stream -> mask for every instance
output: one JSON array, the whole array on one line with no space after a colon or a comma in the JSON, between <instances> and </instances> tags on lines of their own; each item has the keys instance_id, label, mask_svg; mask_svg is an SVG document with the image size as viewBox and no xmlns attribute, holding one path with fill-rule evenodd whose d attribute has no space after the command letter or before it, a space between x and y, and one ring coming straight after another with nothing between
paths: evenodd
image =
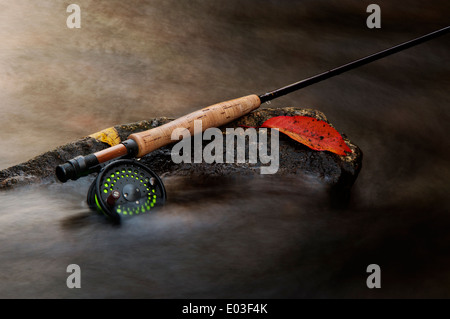
<instances>
[{"instance_id":1,"label":"stream","mask_svg":"<svg viewBox=\"0 0 450 319\"><path fill-rule=\"evenodd\" d=\"M450 191L450 106L450 43L448 35L270 102L266 107L296 106L321 110L335 127L363 150L363 167L353 189L348 208L331 208L325 186L313 178L304 176L273 176L208 178L162 177L168 192L168 204L155 212L126 219L117 227L86 206L86 194L93 176L66 183L46 183L0 191L0 298L431 298L450 298L450 206L448 198ZM381 0L382 29L367 29L367 3L346 0L260 1L174 1L109 1L77 0L82 12L81 29L66 28L66 3L53 1L0 1L0 170L15 165L49 150L114 125L162 116L177 117L214 103L254 93L260 94L305 78L448 25L449 1L409 1L407 5ZM68 289L66 266L77 263L81 270L81 289ZM381 269L381 289L368 289L366 267L377 263Z\"/></svg>"}]
</instances>

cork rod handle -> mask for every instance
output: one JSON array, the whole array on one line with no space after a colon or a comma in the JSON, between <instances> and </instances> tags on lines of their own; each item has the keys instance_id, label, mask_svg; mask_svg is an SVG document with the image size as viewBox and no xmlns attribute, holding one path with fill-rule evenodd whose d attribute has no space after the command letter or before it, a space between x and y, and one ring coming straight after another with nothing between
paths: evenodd
<instances>
[{"instance_id":1,"label":"cork rod handle","mask_svg":"<svg viewBox=\"0 0 450 319\"><path fill-rule=\"evenodd\" d=\"M189 114L163 125L143 132L131 134L128 138L133 140L137 143L139 150L137 157L141 157L156 149L174 142L171 138L172 131L178 128L184 128L188 129L192 136L194 132L194 120L202 120L202 130L213 127L218 127L230 122L258 108L261 104L260 98L256 95L249 95L243 97L215 104Z\"/></svg>"}]
</instances>

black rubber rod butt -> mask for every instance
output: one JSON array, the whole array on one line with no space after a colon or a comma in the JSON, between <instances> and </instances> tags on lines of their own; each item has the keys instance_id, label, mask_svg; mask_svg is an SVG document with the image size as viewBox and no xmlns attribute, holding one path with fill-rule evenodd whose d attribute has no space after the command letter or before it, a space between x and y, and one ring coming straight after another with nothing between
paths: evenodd
<instances>
[{"instance_id":1,"label":"black rubber rod butt","mask_svg":"<svg viewBox=\"0 0 450 319\"><path fill-rule=\"evenodd\" d=\"M324 80L356 68L401 51L448 33L450 30L450 26L448 26L420 37L400 44L395 46L346 64L333 69L311 77L289 85L275 90L271 92L265 93L259 96L261 103L263 103L311 85Z\"/></svg>"},{"instance_id":2,"label":"black rubber rod butt","mask_svg":"<svg viewBox=\"0 0 450 319\"><path fill-rule=\"evenodd\" d=\"M133 140L129 139L119 144L95 153L84 156L78 156L56 167L56 171L55 172L58 180L64 183L69 180L75 180L92 172L95 171L99 164L121 157L132 157L136 156L138 149L137 145Z\"/></svg>"},{"instance_id":3,"label":"black rubber rod butt","mask_svg":"<svg viewBox=\"0 0 450 319\"><path fill-rule=\"evenodd\" d=\"M78 156L70 160L63 164L56 167L56 175L59 181L64 182L70 179L75 180L84 175L84 174L89 172L90 168L97 166L99 162L97 158L94 154L92 154L85 156Z\"/></svg>"}]
</instances>

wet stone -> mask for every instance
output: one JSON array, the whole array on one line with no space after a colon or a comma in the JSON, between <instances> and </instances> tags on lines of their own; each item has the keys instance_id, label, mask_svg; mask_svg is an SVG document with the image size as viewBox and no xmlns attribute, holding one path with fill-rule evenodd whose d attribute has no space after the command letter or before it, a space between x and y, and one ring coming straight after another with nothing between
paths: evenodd
<instances>
[{"instance_id":1,"label":"wet stone","mask_svg":"<svg viewBox=\"0 0 450 319\"><path fill-rule=\"evenodd\" d=\"M279 133L279 168L275 175L303 175L309 178L313 178L325 184L331 191L339 196L347 196L359 173L362 163L362 151L342 133L341 134L352 152L346 156L341 156L325 151L314 151L281 133ZM0 171L0 189L6 189L22 185L36 183L51 183L56 182L55 173L55 167L79 155L86 155L107 148L107 144L98 141L90 137L72 142L40 155L28 161ZM145 164L162 177L173 176L211 177L224 176L249 176L260 175L260 167L270 165L261 163L258 156L258 163L248 163L248 156L249 142L246 142L246 163L183 163L177 164L172 161L171 152L173 145L166 146L152 152L141 159L141 163ZM226 128L235 128L243 126L258 127L266 120L274 116L293 115L309 116L326 121L330 124L323 113L316 110L291 107L273 109L268 108L255 111L221 128L224 135ZM172 119L162 117L129 124L114 126L123 142L130 134L144 131L171 121ZM226 145L224 137L223 155L225 160ZM203 141L203 148L209 141ZM270 133L267 139L270 142Z\"/></svg>"}]
</instances>

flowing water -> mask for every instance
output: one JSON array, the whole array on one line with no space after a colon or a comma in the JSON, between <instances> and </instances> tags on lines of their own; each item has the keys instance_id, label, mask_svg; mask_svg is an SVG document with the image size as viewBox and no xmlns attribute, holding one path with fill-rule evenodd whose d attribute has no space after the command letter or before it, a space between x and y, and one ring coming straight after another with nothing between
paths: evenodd
<instances>
[{"instance_id":1,"label":"flowing water","mask_svg":"<svg viewBox=\"0 0 450 319\"><path fill-rule=\"evenodd\" d=\"M170 203L159 212L128 219L116 228L88 209L84 200L92 177L65 184L34 185L0 192L0 298L140 297L165 298L183 297L256 297L279 298L320 297L450 297L450 256L449 154L450 84L449 43L448 35L271 102L270 107L296 106L319 109L364 152L363 168L354 186L348 209L330 209L323 185L303 176L277 178L273 176L244 179L235 177L203 180L165 178ZM449 24L449 1L408 1L408 5L380 0L382 29L366 28L366 3L359 1L237 1L106 1L78 0L82 13L81 29L67 29L66 1L0 0L0 169L20 163L48 150L113 125L161 116L178 117L205 105L253 93L259 94L307 77ZM366 266L378 263L382 272L382 289L366 288ZM82 272L82 289L66 288L66 266L78 263Z\"/></svg>"}]
</instances>

